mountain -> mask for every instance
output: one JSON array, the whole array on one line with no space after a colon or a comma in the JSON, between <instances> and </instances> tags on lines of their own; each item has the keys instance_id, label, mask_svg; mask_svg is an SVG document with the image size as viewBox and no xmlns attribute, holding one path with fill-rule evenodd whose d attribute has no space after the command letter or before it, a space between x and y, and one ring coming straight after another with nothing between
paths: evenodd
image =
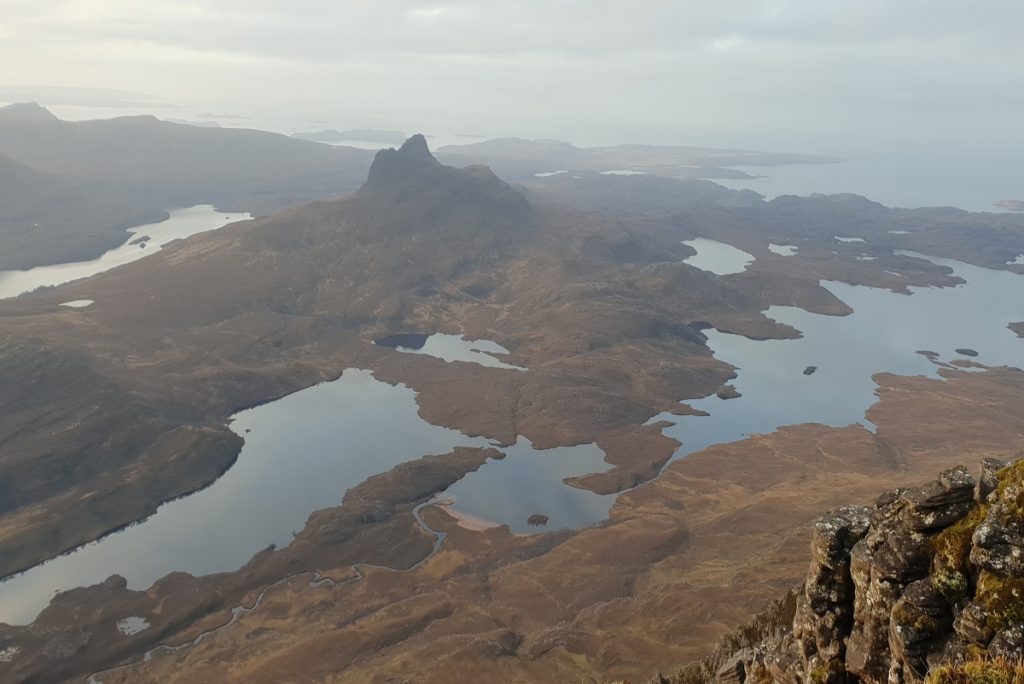
<instances>
[{"instance_id":1,"label":"mountain","mask_svg":"<svg viewBox=\"0 0 1024 684\"><path fill-rule=\"evenodd\" d=\"M51 263L72 262L91 258L126 239L126 228L166 217L166 213L154 207L131 192L112 184L97 180L76 178L36 171L0 154L0 270L10 270Z\"/></svg>"},{"instance_id":2,"label":"mountain","mask_svg":"<svg viewBox=\"0 0 1024 684\"><path fill-rule=\"evenodd\" d=\"M101 194L93 204L103 206L102 193L115 192L131 199L126 204L144 208L148 217L171 208L211 203L225 210L245 210L259 214L318 199L343 195L359 186L372 159L372 152L327 146L260 131L196 127L159 120L148 115L91 121L63 122L35 103L0 107L0 154L42 174L96 184ZM4 246L5 262L19 268L62 261L70 254L77 258L92 258L125 240L123 220L92 226L95 209L84 208L86 222L78 249L66 249L59 237L65 233L43 234L36 231L39 241L24 253L24 242ZM48 216L49 204L37 203L32 227L22 220L6 231L26 233L38 222L41 228L63 221L60 215ZM69 211L60 203L54 211ZM111 206L125 203L110 199Z\"/></svg>"},{"instance_id":3,"label":"mountain","mask_svg":"<svg viewBox=\"0 0 1024 684\"><path fill-rule=\"evenodd\" d=\"M9 122L47 122L58 121L57 117L44 107L39 105L36 101L22 103L14 103L0 108L0 121Z\"/></svg>"}]
</instances>

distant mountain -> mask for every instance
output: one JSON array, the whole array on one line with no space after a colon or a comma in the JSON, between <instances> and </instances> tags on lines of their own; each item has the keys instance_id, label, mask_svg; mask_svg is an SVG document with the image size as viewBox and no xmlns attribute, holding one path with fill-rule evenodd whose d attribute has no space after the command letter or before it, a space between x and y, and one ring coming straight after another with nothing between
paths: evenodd
<instances>
[{"instance_id":1,"label":"distant mountain","mask_svg":"<svg viewBox=\"0 0 1024 684\"><path fill-rule=\"evenodd\" d=\"M529 188L532 194L589 211L598 211L613 214L655 214L678 211L704 205L731 207L754 207L763 203L761 194L748 189L734 190L707 180L670 178L653 175L609 175L593 172L572 173L562 173L534 179Z\"/></svg>"},{"instance_id":2,"label":"distant mountain","mask_svg":"<svg viewBox=\"0 0 1024 684\"><path fill-rule=\"evenodd\" d=\"M16 103L0 108L0 122L13 121L20 121L24 122L37 121L54 121L58 120L56 116L35 101L23 103Z\"/></svg>"},{"instance_id":3,"label":"distant mountain","mask_svg":"<svg viewBox=\"0 0 1024 684\"><path fill-rule=\"evenodd\" d=\"M291 137L300 139L321 142L359 141L395 145L401 145L405 140L407 135L398 131L371 129L351 129L340 131L332 128L319 131L293 133Z\"/></svg>"},{"instance_id":4,"label":"distant mountain","mask_svg":"<svg viewBox=\"0 0 1024 684\"><path fill-rule=\"evenodd\" d=\"M126 228L166 217L166 213L121 187L93 179L82 179L37 171L0 154L0 270L20 269L28 266L88 259L123 241Z\"/></svg>"},{"instance_id":5,"label":"distant mountain","mask_svg":"<svg viewBox=\"0 0 1024 684\"><path fill-rule=\"evenodd\" d=\"M169 118L164 120L171 123L183 124L202 127L213 128L220 128L221 126L217 121L192 121L181 119Z\"/></svg>"},{"instance_id":6,"label":"distant mountain","mask_svg":"<svg viewBox=\"0 0 1024 684\"><path fill-rule=\"evenodd\" d=\"M149 214L171 208L211 203L223 209L267 213L313 200L346 194L359 186L373 158L371 151L332 147L261 131L201 127L162 121L148 115L90 121L64 122L34 102L0 107L0 153L50 178L57 176L92 182L130 198L129 205L146 207ZM5 263L21 268L64 260L68 252L55 235L37 235L40 243L32 249L0 243L0 252L6 256ZM117 224L81 228L91 234L79 241L94 248L75 251L76 257L91 258L124 240L123 231L111 230ZM32 224L8 225L7 234L59 221L48 212L65 210L63 202L53 206L43 203L36 206Z\"/></svg>"}]
</instances>

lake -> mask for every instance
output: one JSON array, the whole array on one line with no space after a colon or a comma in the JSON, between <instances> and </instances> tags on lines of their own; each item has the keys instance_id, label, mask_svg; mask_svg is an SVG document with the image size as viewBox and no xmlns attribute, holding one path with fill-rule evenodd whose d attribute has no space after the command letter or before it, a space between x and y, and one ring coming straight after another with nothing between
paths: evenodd
<instances>
[{"instance_id":1,"label":"lake","mask_svg":"<svg viewBox=\"0 0 1024 684\"><path fill-rule=\"evenodd\" d=\"M176 569L199 574L235 569L268 544L286 545L313 510L338 504L345 490L372 475L428 453L444 453L456 446L488 446L490 442L421 420L415 394L408 386L382 383L366 370L348 369L339 378L235 415L230 427L246 440L238 461L222 478L198 493L164 505L149 519L0 583L0 622L30 622L56 591L99 582L115 572L127 578L129 588L144 589L161 576ZM933 262L951 267L967 283L953 288L911 288L911 295L827 281L822 284L855 310L849 317L822 316L791 307L771 307L767 315L802 331L803 339L756 341L712 330L706 333L715 356L737 367L738 377L731 382L743 396L725 401L714 396L689 403L709 416L658 415L651 419L673 421L664 431L684 443L673 460L708 446L774 430L778 426L807 422L840 426L865 421L864 412L875 400L874 372L936 376L937 366L916 351L933 349L944 361L955 357L957 348L975 349L982 364L1022 366L1024 345L1005 325L1024 319L1024 277L933 257ZM588 525L604 520L614 499L564 485L563 478L608 469L602 451L592 444L538 451L521 437L515 445L502 448L507 458L489 461L447 490L456 511L476 518L506 524L519 533ZM414 334L395 343L396 353L431 353L456 362L495 363L504 349L492 342ZM727 245L694 241L699 263L713 272L745 267L749 256ZM535 513L550 517L547 528L529 527L526 518ZM819 368L812 376L802 372L810 364ZM530 372L497 367L492 372Z\"/></svg>"},{"instance_id":2,"label":"lake","mask_svg":"<svg viewBox=\"0 0 1024 684\"><path fill-rule=\"evenodd\" d=\"M676 424L663 431L684 443L672 458L677 459L711 445L738 440L755 433L767 433L783 425L812 422L841 426L859 422L873 429L863 414L876 399L872 374L879 372L936 377L939 367L917 351L936 351L943 361L966 357L956 354L957 347L978 350L976 361L987 365L1024 367L1024 342L1005 326L1010 322L1024 320L1024 277L1009 272L987 269L952 260L904 252L951 268L966 284L946 288L911 287L911 295L836 282L822 282L827 289L852 307L855 313L841 317L815 315L794 307L770 307L766 315L803 332L803 339L757 341L713 330L704 331L715 357L735 366L739 376L730 382L743 396L725 401L714 396L687 403L710 414L706 416L658 415L650 421L669 420ZM809 365L817 366L817 372L805 376L802 371Z\"/></svg>"},{"instance_id":3,"label":"lake","mask_svg":"<svg viewBox=\"0 0 1024 684\"><path fill-rule=\"evenodd\" d=\"M234 415L230 427L246 440L236 464L211 486L192 495L162 505L155 514L140 523L0 582L0 622L23 625L34 618L56 591L98 583L115 573L125 577L130 589L146 589L158 578L176 570L205 574L236 569L268 545L286 546L314 510L339 504L345 491L371 476L427 454L445 453L457 446L491 447L490 441L431 424L419 418L415 392L404 385L393 386L375 379L368 370L348 369L338 378ZM459 513L509 525L514 532L527 532L593 524L605 518L614 498L564 485L562 478L608 469L603 452L593 444L537 451L522 437L516 444L501 448L507 458L490 461L447 492ZM550 516L545 528L530 527L526 519L535 512ZM486 343L462 342L465 353Z\"/></svg>"},{"instance_id":4,"label":"lake","mask_svg":"<svg viewBox=\"0 0 1024 684\"><path fill-rule=\"evenodd\" d=\"M161 222L137 226L128 230L125 242L93 260L38 267L22 271L0 271L0 299L14 297L41 287L55 286L97 274L118 266L138 260L156 252L171 241L218 228L228 223L251 218L248 213L230 213L218 211L211 205L197 205L189 208L172 210L168 219Z\"/></svg>"}]
</instances>

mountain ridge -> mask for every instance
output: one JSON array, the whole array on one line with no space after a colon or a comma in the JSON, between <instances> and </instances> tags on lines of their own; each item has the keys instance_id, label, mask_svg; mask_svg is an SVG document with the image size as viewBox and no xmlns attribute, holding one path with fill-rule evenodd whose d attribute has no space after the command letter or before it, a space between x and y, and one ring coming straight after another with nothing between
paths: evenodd
<instances>
[{"instance_id":1,"label":"mountain ridge","mask_svg":"<svg viewBox=\"0 0 1024 684\"><path fill-rule=\"evenodd\" d=\"M108 199L111 208L126 204L145 207L145 218L163 215L169 209L210 203L225 211L247 211L255 215L267 214L320 199L342 196L360 187L373 156L372 151L333 147L267 132L225 128L206 128L163 121L148 115L86 121L63 121L37 104L9 105L0 110L0 153L38 173L59 177L77 185L92 183L108 195L119 195L125 199ZM47 227L50 209L65 213L80 205L87 224L101 213L88 202L70 201L35 203L31 222L12 213L4 218L10 232L20 234L18 241L4 243L2 262L6 268L28 268L39 265L94 258L128 238L124 228L144 222L128 223L118 219L107 224L83 226L79 236L61 234L30 242L35 222Z\"/></svg>"}]
</instances>

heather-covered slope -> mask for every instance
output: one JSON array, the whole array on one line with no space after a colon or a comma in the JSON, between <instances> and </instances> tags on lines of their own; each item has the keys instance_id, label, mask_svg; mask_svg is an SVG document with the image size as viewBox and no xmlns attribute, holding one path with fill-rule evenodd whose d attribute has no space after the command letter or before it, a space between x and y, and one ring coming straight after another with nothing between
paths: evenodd
<instances>
[{"instance_id":1,"label":"heather-covered slope","mask_svg":"<svg viewBox=\"0 0 1024 684\"><path fill-rule=\"evenodd\" d=\"M205 128L161 121L149 115L90 121L62 121L34 102L0 107L0 155L18 163L17 192L13 186L0 185L0 215L0 269L27 268L35 265L93 258L126 239L125 228L155 218L168 209L205 204L263 214L314 200L342 195L360 186L374 154L364 150L332 147L260 131ZM0 165L0 174L6 180L13 171L9 161Z\"/></svg>"},{"instance_id":2,"label":"heather-covered slope","mask_svg":"<svg viewBox=\"0 0 1024 684\"><path fill-rule=\"evenodd\" d=\"M38 265L82 260L94 257L127 238L126 228L166 217L166 213L133 193L103 181L70 177L36 171L0 154L0 270L13 270Z\"/></svg>"}]
</instances>

